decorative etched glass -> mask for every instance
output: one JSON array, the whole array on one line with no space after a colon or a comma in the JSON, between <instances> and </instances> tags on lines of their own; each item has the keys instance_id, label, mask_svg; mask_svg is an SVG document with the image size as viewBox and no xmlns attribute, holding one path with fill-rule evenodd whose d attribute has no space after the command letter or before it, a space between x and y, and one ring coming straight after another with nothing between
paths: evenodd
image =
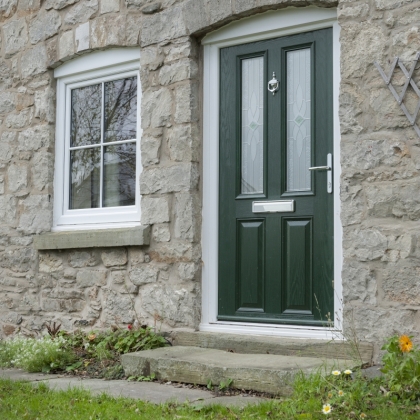
<instances>
[{"instance_id":1,"label":"decorative etched glass","mask_svg":"<svg viewBox=\"0 0 420 420\"><path fill-rule=\"evenodd\" d=\"M308 169L311 165L311 65L310 48L287 52L287 191L294 192L311 190L311 174Z\"/></svg>"},{"instance_id":2,"label":"decorative etched glass","mask_svg":"<svg viewBox=\"0 0 420 420\"><path fill-rule=\"evenodd\" d=\"M263 110L264 88L264 57L256 57L242 60L242 102L241 106L242 114L241 145L241 194L250 194L263 193L263 157L264 153L263 146Z\"/></svg>"}]
</instances>

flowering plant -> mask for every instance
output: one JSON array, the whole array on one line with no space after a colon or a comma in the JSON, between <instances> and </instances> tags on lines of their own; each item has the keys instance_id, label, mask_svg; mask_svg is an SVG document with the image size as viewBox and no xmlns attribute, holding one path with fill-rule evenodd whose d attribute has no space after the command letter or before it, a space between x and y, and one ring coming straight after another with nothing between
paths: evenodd
<instances>
[{"instance_id":1,"label":"flowering plant","mask_svg":"<svg viewBox=\"0 0 420 420\"><path fill-rule=\"evenodd\" d=\"M411 335L392 336L383 346L381 350L386 350L383 360L383 368L380 370L384 373L387 380L389 389L402 397L416 398L420 393L420 351L414 346Z\"/></svg>"}]
</instances>

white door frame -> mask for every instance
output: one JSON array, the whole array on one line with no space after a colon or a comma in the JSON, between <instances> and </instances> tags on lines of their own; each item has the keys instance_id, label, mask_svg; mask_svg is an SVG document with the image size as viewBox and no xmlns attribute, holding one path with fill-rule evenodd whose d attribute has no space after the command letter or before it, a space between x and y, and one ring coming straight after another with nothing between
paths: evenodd
<instances>
[{"instance_id":1,"label":"white door frame","mask_svg":"<svg viewBox=\"0 0 420 420\"><path fill-rule=\"evenodd\" d=\"M340 28L337 21L337 12L335 8L324 8L310 7L300 8L290 7L277 11L264 13L237 21L207 35L202 41L204 48L203 109L203 198L202 253L203 266L202 275L202 318L200 326L201 331L221 332L243 334L272 335L289 337L330 339L339 337L342 324L342 282L341 278L342 262L342 227L340 217L340 203L339 196L341 168L340 163L340 141L339 118L340 52L339 37ZM333 27L333 52L334 132L334 284L335 291L334 306L334 328L289 326L285 325L222 321L217 321L218 283L218 251L219 141L219 66L220 48L314 30Z\"/></svg>"}]
</instances>

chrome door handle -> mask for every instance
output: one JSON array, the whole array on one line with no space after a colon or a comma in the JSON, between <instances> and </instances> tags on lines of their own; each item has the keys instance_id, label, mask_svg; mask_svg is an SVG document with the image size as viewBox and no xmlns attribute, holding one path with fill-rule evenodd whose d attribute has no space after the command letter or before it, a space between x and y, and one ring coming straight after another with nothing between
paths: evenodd
<instances>
[{"instance_id":1,"label":"chrome door handle","mask_svg":"<svg viewBox=\"0 0 420 420\"><path fill-rule=\"evenodd\" d=\"M327 157L327 166L323 166L313 167L307 168L311 171L316 171L318 170L323 171L327 171L327 191L328 193L332 193L332 154L328 152Z\"/></svg>"},{"instance_id":2,"label":"chrome door handle","mask_svg":"<svg viewBox=\"0 0 420 420\"><path fill-rule=\"evenodd\" d=\"M331 170L331 167L329 166L319 166L317 167L313 167L307 168L310 170Z\"/></svg>"}]
</instances>

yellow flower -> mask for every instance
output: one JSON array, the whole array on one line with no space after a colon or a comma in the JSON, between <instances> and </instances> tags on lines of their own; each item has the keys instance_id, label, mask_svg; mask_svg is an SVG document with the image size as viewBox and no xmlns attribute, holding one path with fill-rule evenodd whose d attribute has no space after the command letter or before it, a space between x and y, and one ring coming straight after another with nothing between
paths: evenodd
<instances>
[{"instance_id":1,"label":"yellow flower","mask_svg":"<svg viewBox=\"0 0 420 420\"><path fill-rule=\"evenodd\" d=\"M341 390L339 390L338 393L339 396L344 396L344 392Z\"/></svg>"},{"instance_id":2,"label":"yellow flower","mask_svg":"<svg viewBox=\"0 0 420 420\"><path fill-rule=\"evenodd\" d=\"M352 374L352 371L349 369L348 369L344 371L344 374L348 375Z\"/></svg>"},{"instance_id":3,"label":"yellow flower","mask_svg":"<svg viewBox=\"0 0 420 420\"><path fill-rule=\"evenodd\" d=\"M332 375L337 376L338 376L342 373L338 370L334 370L333 372L332 370Z\"/></svg>"},{"instance_id":4,"label":"yellow flower","mask_svg":"<svg viewBox=\"0 0 420 420\"><path fill-rule=\"evenodd\" d=\"M90 334L89 336L88 334L88 338L91 342L92 341L96 338L96 334Z\"/></svg>"},{"instance_id":5,"label":"yellow flower","mask_svg":"<svg viewBox=\"0 0 420 420\"><path fill-rule=\"evenodd\" d=\"M329 393L328 394L328 398L332 398L333 394L331 392Z\"/></svg>"},{"instance_id":6,"label":"yellow flower","mask_svg":"<svg viewBox=\"0 0 420 420\"><path fill-rule=\"evenodd\" d=\"M366 414L362 412L360 415L360 418L365 419L363 418L367 418L367 415Z\"/></svg>"},{"instance_id":7,"label":"yellow flower","mask_svg":"<svg viewBox=\"0 0 420 420\"><path fill-rule=\"evenodd\" d=\"M399 339L399 347L400 349L403 353L412 351L413 345L413 344L409 336L405 335L401 335Z\"/></svg>"},{"instance_id":8,"label":"yellow flower","mask_svg":"<svg viewBox=\"0 0 420 420\"><path fill-rule=\"evenodd\" d=\"M322 411L324 414L328 414L331 413L332 409L330 404L324 404L323 407Z\"/></svg>"}]
</instances>

